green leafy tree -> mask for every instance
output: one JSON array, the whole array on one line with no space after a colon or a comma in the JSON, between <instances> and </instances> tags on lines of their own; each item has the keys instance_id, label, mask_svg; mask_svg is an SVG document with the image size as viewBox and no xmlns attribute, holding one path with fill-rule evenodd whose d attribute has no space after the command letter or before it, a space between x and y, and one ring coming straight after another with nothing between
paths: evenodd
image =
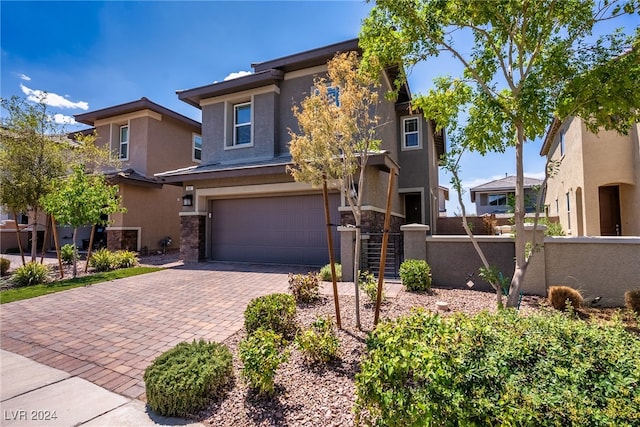
<instances>
[{"instance_id":1,"label":"green leafy tree","mask_svg":"<svg viewBox=\"0 0 640 427\"><path fill-rule=\"evenodd\" d=\"M356 229L356 242L360 242L360 228L362 216L363 191L365 183L365 170L369 156L379 148L380 141L376 139L376 131L380 124L380 119L376 114L376 109L379 99L379 84L377 79L359 71L360 57L354 52L337 54L328 64L327 77L317 77L314 82L314 92L302 101L300 106L293 106L293 113L298 121L299 133L290 130L290 150L294 166L290 171L296 181L319 185L325 180L337 182L349 205L354 218ZM356 302L356 327L360 327L358 275L360 254L360 245L356 243L354 258L354 279Z\"/></svg>"},{"instance_id":2,"label":"green leafy tree","mask_svg":"<svg viewBox=\"0 0 640 427\"><path fill-rule=\"evenodd\" d=\"M560 123L572 115L583 118L591 130L612 129L625 133L632 123L640 119L640 90L640 29L631 37L617 31L594 40L592 33L597 24L625 14L637 14L640 3L636 0L626 2L571 0L504 0L500 1L412 0L379 0L364 23L360 42L365 50L364 63L375 70L377 65L402 64L410 66L446 51L463 66L462 75L440 77L434 81L434 87L428 94L414 97L413 104L443 127L447 126L453 145L484 154L491 151L502 152L509 146L515 147L516 180L514 220L515 224L515 271L510 284L507 306L516 306L529 261L524 232L525 202L524 198L523 149L525 142L543 137L549 130L552 139L560 126L550 126L554 118ZM464 123L459 121L462 112L467 115Z\"/></svg>"},{"instance_id":3,"label":"green leafy tree","mask_svg":"<svg viewBox=\"0 0 640 427\"><path fill-rule=\"evenodd\" d=\"M108 220L102 219L112 213L127 211L121 205L121 200L118 194L118 187L108 184L104 175L91 175L86 173L83 165L75 165L71 175L59 180L56 186L57 190L44 197L42 202L47 211L54 216L59 223L73 227L72 244L74 248L73 267L73 276L77 277L77 231L79 227L89 225L108 225Z\"/></svg>"},{"instance_id":4,"label":"green leafy tree","mask_svg":"<svg viewBox=\"0 0 640 427\"><path fill-rule=\"evenodd\" d=\"M38 214L42 211L41 198L54 190L54 181L65 173L65 164L60 136L61 130L49 116L44 99L36 103L30 103L19 97L1 100L1 107L7 112L3 115L0 148L0 204L13 213L29 212L32 237L31 259L35 262L37 255L37 226Z\"/></svg>"}]
</instances>

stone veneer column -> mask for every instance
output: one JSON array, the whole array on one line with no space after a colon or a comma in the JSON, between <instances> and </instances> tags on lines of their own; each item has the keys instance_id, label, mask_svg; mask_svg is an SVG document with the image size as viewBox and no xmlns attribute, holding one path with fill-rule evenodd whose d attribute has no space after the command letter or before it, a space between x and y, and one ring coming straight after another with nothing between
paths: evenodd
<instances>
[{"instance_id":1,"label":"stone veneer column","mask_svg":"<svg viewBox=\"0 0 640 427\"><path fill-rule=\"evenodd\" d=\"M180 214L181 223L180 258L186 263L203 261L206 256L206 250L205 246L206 238L205 232L206 228L206 215L195 213L184 214Z\"/></svg>"},{"instance_id":2,"label":"stone veneer column","mask_svg":"<svg viewBox=\"0 0 640 427\"><path fill-rule=\"evenodd\" d=\"M411 259L426 260L427 251L426 248L426 235L430 228L428 225L420 224L408 224L400 227L400 229L403 233L404 243L404 259Z\"/></svg>"}]
</instances>

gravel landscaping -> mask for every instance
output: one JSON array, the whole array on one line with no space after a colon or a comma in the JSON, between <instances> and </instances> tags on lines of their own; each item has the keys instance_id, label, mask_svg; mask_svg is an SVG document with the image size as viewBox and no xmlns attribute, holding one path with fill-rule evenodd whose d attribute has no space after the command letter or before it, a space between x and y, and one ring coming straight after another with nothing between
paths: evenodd
<instances>
[{"instance_id":1,"label":"gravel landscaping","mask_svg":"<svg viewBox=\"0 0 640 427\"><path fill-rule=\"evenodd\" d=\"M361 295L361 316L362 330L355 329L354 297L340 296L340 306L343 329L336 331L340 341L339 358L329 364L315 366L306 364L300 352L292 345L290 360L279 367L276 378L276 395L268 400L260 398L247 388L240 377L241 363L237 356L237 344L245 337L245 332L241 331L225 341L234 355L234 379L225 396L212 403L208 409L198 415L205 425L216 426L352 426L354 422L353 406L355 401L354 379L359 367L360 360L365 350L365 341L367 334L373 327L374 305L368 301L366 296ZM443 314L458 312L475 313L485 310L495 311L495 294L462 289L435 289L429 294L418 294L401 291L396 298L388 299L382 306L380 319L390 319L410 312L412 307L422 307L436 312L436 302L441 301L449 302L450 311ZM335 316L333 297L323 296L321 300L313 304L297 306L297 322L303 328L307 327L319 316ZM521 313L528 313L541 310L542 299L538 297L524 297L521 306Z\"/></svg>"}]
</instances>

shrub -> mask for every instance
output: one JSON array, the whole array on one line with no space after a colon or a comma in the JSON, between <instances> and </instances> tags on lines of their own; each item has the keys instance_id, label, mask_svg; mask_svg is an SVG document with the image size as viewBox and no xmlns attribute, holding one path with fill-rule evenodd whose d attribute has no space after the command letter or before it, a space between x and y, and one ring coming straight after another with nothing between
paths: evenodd
<instances>
[{"instance_id":1,"label":"shrub","mask_svg":"<svg viewBox=\"0 0 640 427\"><path fill-rule=\"evenodd\" d=\"M402 283L409 291L415 291L420 292L429 290L431 286L431 276L430 267L425 260L408 259L401 264L399 272Z\"/></svg>"},{"instance_id":2,"label":"shrub","mask_svg":"<svg viewBox=\"0 0 640 427\"><path fill-rule=\"evenodd\" d=\"M629 290L625 292L625 300L626 306L629 310L633 311L637 314L640 314L640 288L638 288L633 290Z\"/></svg>"},{"instance_id":3,"label":"shrub","mask_svg":"<svg viewBox=\"0 0 640 427\"><path fill-rule=\"evenodd\" d=\"M316 300L319 296L319 274L310 272L306 275L300 274L289 274L288 279L290 292L292 293L296 301L306 303Z\"/></svg>"},{"instance_id":4,"label":"shrub","mask_svg":"<svg viewBox=\"0 0 640 427\"><path fill-rule=\"evenodd\" d=\"M425 425L534 425L538 426L579 425L639 425L640 419L640 338L626 331L620 323L609 326L570 318L561 313L521 316L513 310L503 310L495 314L484 312L475 316L458 315L443 317L420 310L409 315L379 324L367 339L367 351L356 379L356 414L366 424L392 426Z\"/></svg>"},{"instance_id":5,"label":"shrub","mask_svg":"<svg viewBox=\"0 0 640 427\"><path fill-rule=\"evenodd\" d=\"M138 257L136 253L132 251L120 250L113 254L114 258L114 262L115 268L127 268L132 267L138 264Z\"/></svg>"},{"instance_id":6,"label":"shrub","mask_svg":"<svg viewBox=\"0 0 640 427\"><path fill-rule=\"evenodd\" d=\"M96 270L96 271L101 272L112 270L115 268L116 259L114 253L104 248L98 250L92 254L89 260L89 266Z\"/></svg>"},{"instance_id":7,"label":"shrub","mask_svg":"<svg viewBox=\"0 0 640 427\"><path fill-rule=\"evenodd\" d=\"M248 305L244 313L245 321L245 328L248 335L253 334L257 329L262 328L274 331L286 338L292 337L295 333L296 327L295 321L296 307L296 303L293 295L283 294L271 294L253 299Z\"/></svg>"},{"instance_id":8,"label":"shrub","mask_svg":"<svg viewBox=\"0 0 640 427\"><path fill-rule=\"evenodd\" d=\"M296 337L296 344L305 357L307 361L314 363L325 363L336 357L339 346L339 341L334 332L331 318L324 318L320 317L315 320L310 329L305 330Z\"/></svg>"},{"instance_id":9,"label":"shrub","mask_svg":"<svg viewBox=\"0 0 640 427\"><path fill-rule=\"evenodd\" d=\"M11 279L14 284L19 287L36 285L46 283L49 271L49 266L33 261L17 268L14 272Z\"/></svg>"},{"instance_id":10,"label":"shrub","mask_svg":"<svg viewBox=\"0 0 640 427\"><path fill-rule=\"evenodd\" d=\"M8 271L10 267L10 260L6 258L0 257L0 276L4 276Z\"/></svg>"},{"instance_id":11,"label":"shrub","mask_svg":"<svg viewBox=\"0 0 640 427\"><path fill-rule=\"evenodd\" d=\"M257 392L260 396L271 396L275 393L274 380L278 366L288 360L289 352L283 349L284 342L281 336L275 332L270 330L259 328L250 336L239 343L239 355L243 364L242 375L249 387Z\"/></svg>"},{"instance_id":12,"label":"shrub","mask_svg":"<svg viewBox=\"0 0 640 427\"><path fill-rule=\"evenodd\" d=\"M378 284L376 279L374 275L368 271L361 271L359 274L359 278L358 285L368 297L372 302L376 302L377 296ZM382 298L384 301L384 290L383 288Z\"/></svg>"},{"instance_id":13,"label":"shrub","mask_svg":"<svg viewBox=\"0 0 640 427\"><path fill-rule=\"evenodd\" d=\"M324 281L332 281L331 266L332 265L328 264L324 266L323 266L320 271L320 279ZM334 266L336 274L336 281L341 281L342 279L342 271L341 264L337 263L334 263Z\"/></svg>"},{"instance_id":14,"label":"shrub","mask_svg":"<svg viewBox=\"0 0 640 427\"><path fill-rule=\"evenodd\" d=\"M232 376L232 354L225 345L214 342L195 341L191 343L183 342L158 357L146 369L144 375L147 401L151 409L160 415L185 417L205 408L210 398L220 393Z\"/></svg>"},{"instance_id":15,"label":"shrub","mask_svg":"<svg viewBox=\"0 0 640 427\"><path fill-rule=\"evenodd\" d=\"M567 307L567 302L568 300L573 308L580 308L582 304L583 299L579 291L567 286L550 286L548 292L548 300L553 307L558 310L565 310Z\"/></svg>"},{"instance_id":16,"label":"shrub","mask_svg":"<svg viewBox=\"0 0 640 427\"><path fill-rule=\"evenodd\" d=\"M60 249L60 256L63 263L68 265L73 263L74 251L74 245L72 244L64 244Z\"/></svg>"}]
</instances>

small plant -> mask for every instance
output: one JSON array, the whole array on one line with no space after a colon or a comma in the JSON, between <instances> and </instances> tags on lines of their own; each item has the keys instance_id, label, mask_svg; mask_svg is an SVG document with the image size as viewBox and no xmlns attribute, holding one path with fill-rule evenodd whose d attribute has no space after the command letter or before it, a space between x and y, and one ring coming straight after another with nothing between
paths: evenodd
<instances>
[{"instance_id":1,"label":"small plant","mask_svg":"<svg viewBox=\"0 0 640 427\"><path fill-rule=\"evenodd\" d=\"M548 292L548 299L550 303L555 309L563 311L567 309L567 302L569 302L572 308L575 309L582 307L583 298L579 291L567 286L550 286Z\"/></svg>"},{"instance_id":2,"label":"small plant","mask_svg":"<svg viewBox=\"0 0 640 427\"><path fill-rule=\"evenodd\" d=\"M332 265L328 264L324 266L323 266L320 271L320 279L323 281L332 281L331 266ZM342 279L342 269L341 264L337 263L334 263L334 265L336 276L336 281L341 281Z\"/></svg>"},{"instance_id":3,"label":"small plant","mask_svg":"<svg viewBox=\"0 0 640 427\"><path fill-rule=\"evenodd\" d=\"M10 268L10 260L6 258L0 257L0 276L4 276L8 271Z\"/></svg>"},{"instance_id":4,"label":"small plant","mask_svg":"<svg viewBox=\"0 0 640 427\"><path fill-rule=\"evenodd\" d=\"M72 244L64 244L60 249L60 255L61 259L64 264L70 265L73 263L74 255L74 245Z\"/></svg>"},{"instance_id":5,"label":"small plant","mask_svg":"<svg viewBox=\"0 0 640 427\"><path fill-rule=\"evenodd\" d=\"M104 248L100 249L92 254L89 260L89 266L98 272L110 271L114 269L116 260L114 253Z\"/></svg>"},{"instance_id":6,"label":"small plant","mask_svg":"<svg viewBox=\"0 0 640 427\"><path fill-rule=\"evenodd\" d=\"M293 337L296 329L295 317L296 313L296 303L293 295L283 294L269 294L252 300L247 307L244 313L245 321L245 328L249 336L260 328L271 330L281 335L286 338Z\"/></svg>"},{"instance_id":7,"label":"small plant","mask_svg":"<svg viewBox=\"0 0 640 427\"><path fill-rule=\"evenodd\" d=\"M16 269L13 274L11 279L14 284L19 287L36 285L41 284L46 282L49 271L49 266L32 261Z\"/></svg>"},{"instance_id":8,"label":"small plant","mask_svg":"<svg viewBox=\"0 0 640 427\"><path fill-rule=\"evenodd\" d=\"M288 279L289 289L297 302L308 303L318 299L319 295L319 274L310 272L306 275L300 274L289 274Z\"/></svg>"},{"instance_id":9,"label":"small plant","mask_svg":"<svg viewBox=\"0 0 640 427\"><path fill-rule=\"evenodd\" d=\"M114 262L115 268L127 268L135 266L138 264L138 257L136 253L132 251L121 250L114 253Z\"/></svg>"},{"instance_id":10,"label":"small plant","mask_svg":"<svg viewBox=\"0 0 640 427\"><path fill-rule=\"evenodd\" d=\"M156 358L150 366L145 370L144 377L147 401L151 409L162 416L173 416L184 417L192 415L205 408L210 398L220 393L231 378L233 370L232 355L228 348L217 342L195 341L191 343L183 342Z\"/></svg>"},{"instance_id":11,"label":"small plant","mask_svg":"<svg viewBox=\"0 0 640 427\"><path fill-rule=\"evenodd\" d=\"M429 290L431 286L431 274L430 267L425 260L408 259L401 264L399 272L402 283L409 291L415 291L420 292Z\"/></svg>"},{"instance_id":12,"label":"small plant","mask_svg":"<svg viewBox=\"0 0 640 427\"><path fill-rule=\"evenodd\" d=\"M250 336L239 343L239 355L243 364L242 375L250 388L256 391L260 396L269 396L273 395L275 391L274 382L276 371L280 364L287 361L289 355L288 351L283 349L284 342L281 336L273 331L259 328Z\"/></svg>"},{"instance_id":13,"label":"small plant","mask_svg":"<svg viewBox=\"0 0 640 427\"><path fill-rule=\"evenodd\" d=\"M306 360L313 363L325 363L336 357L339 346L339 341L334 332L331 318L324 318L320 317L315 320L310 329L304 331L297 336L295 341L297 346L304 355Z\"/></svg>"},{"instance_id":14,"label":"small plant","mask_svg":"<svg viewBox=\"0 0 640 427\"><path fill-rule=\"evenodd\" d=\"M372 302L376 302L377 296L378 284L376 279L374 275L368 271L360 271L359 274L359 279L358 284L360 288L368 297ZM382 296L382 300L384 300L384 287L383 289Z\"/></svg>"},{"instance_id":15,"label":"small plant","mask_svg":"<svg viewBox=\"0 0 640 427\"><path fill-rule=\"evenodd\" d=\"M640 287L635 289L626 291L625 294L625 301L626 307L630 310L635 312L635 313L640 315Z\"/></svg>"}]
</instances>

